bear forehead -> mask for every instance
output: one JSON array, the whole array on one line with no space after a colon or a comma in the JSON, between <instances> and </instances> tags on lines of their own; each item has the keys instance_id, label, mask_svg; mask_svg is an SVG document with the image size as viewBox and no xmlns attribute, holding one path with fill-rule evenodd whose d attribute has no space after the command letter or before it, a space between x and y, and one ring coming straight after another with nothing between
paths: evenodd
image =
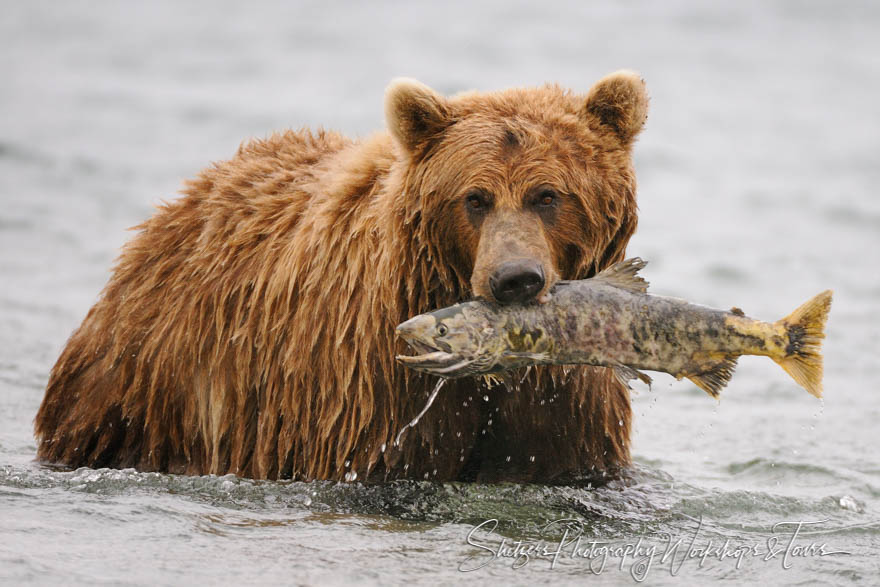
<instances>
[{"instance_id":1,"label":"bear forehead","mask_svg":"<svg viewBox=\"0 0 880 587\"><path fill-rule=\"evenodd\" d=\"M577 151L583 156L602 144L590 129L576 114L564 112L551 113L546 111L541 113L527 112L517 113L475 112L457 116L453 124L448 127L442 137L448 148L467 151L472 149L487 155L485 149L490 148L496 152L494 156L528 152L548 154L552 151L565 152Z\"/></svg>"},{"instance_id":2,"label":"bear forehead","mask_svg":"<svg viewBox=\"0 0 880 587\"><path fill-rule=\"evenodd\" d=\"M488 92L467 91L449 98L449 104L458 115L480 114L499 118L520 117L540 122L548 118L566 114L577 115L583 108L586 97L578 96L556 84L548 84L538 87L524 87Z\"/></svg>"},{"instance_id":3,"label":"bear forehead","mask_svg":"<svg viewBox=\"0 0 880 587\"><path fill-rule=\"evenodd\" d=\"M549 149L560 149L565 152L575 149L578 156L590 156L595 148L602 149L607 141L595 134L586 119L584 110L585 98L553 84L535 88L517 88L493 92L470 92L453 97L449 101L453 122L444 134L449 143L455 144L455 149L472 147L485 148L488 143L510 152L525 149L537 149L545 152ZM611 149L617 145L608 145Z\"/></svg>"},{"instance_id":4,"label":"bear forehead","mask_svg":"<svg viewBox=\"0 0 880 587\"><path fill-rule=\"evenodd\" d=\"M554 116L545 112L527 112L523 113L489 112L475 112L465 115L459 115L440 137L433 151L434 160L429 166L431 171L438 173L446 179L463 179L473 176L483 176L488 173L498 175L500 179L521 173L554 175L560 179L578 169L589 167L604 150L602 140L575 114L561 111ZM456 169L456 173L449 174L450 166Z\"/></svg>"}]
</instances>

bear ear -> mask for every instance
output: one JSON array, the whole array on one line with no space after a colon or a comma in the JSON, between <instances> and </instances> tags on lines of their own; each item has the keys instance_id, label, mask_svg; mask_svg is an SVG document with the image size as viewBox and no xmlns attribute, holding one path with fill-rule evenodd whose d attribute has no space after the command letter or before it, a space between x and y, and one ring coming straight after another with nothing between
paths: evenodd
<instances>
[{"instance_id":1,"label":"bear ear","mask_svg":"<svg viewBox=\"0 0 880 587\"><path fill-rule=\"evenodd\" d=\"M644 82L636 72L621 70L606 76L598 81L588 93L584 109L584 113L604 127L609 128L616 134L624 146L628 146L642 129L646 120L649 100Z\"/></svg>"},{"instance_id":2,"label":"bear ear","mask_svg":"<svg viewBox=\"0 0 880 587\"><path fill-rule=\"evenodd\" d=\"M385 105L386 123L394 139L409 152L413 152L418 147L441 133L451 123L451 117L446 100L429 87L413 79L405 78L397 78L392 81L386 90Z\"/></svg>"}]
</instances>

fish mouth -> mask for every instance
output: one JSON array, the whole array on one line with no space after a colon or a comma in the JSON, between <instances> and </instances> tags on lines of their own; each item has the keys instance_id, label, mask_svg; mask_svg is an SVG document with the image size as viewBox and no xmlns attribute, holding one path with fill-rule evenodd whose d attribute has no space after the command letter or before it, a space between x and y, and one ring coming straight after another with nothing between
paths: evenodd
<instances>
[{"instance_id":1,"label":"fish mouth","mask_svg":"<svg viewBox=\"0 0 880 587\"><path fill-rule=\"evenodd\" d=\"M406 367L419 371L447 378L463 377L472 374L470 367L475 363L474 359L466 358L454 353L447 352L421 341L404 337L408 345L419 354L411 355L399 355L395 358Z\"/></svg>"},{"instance_id":2,"label":"fish mouth","mask_svg":"<svg viewBox=\"0 0 880 587\"><path fill-rule=\"evenodd\" d=\"M423 354L428 354L438 352L447 352L440 348L440 347L429 344L417 339L412 339L402 335L401 336L413 351Z\"/></svg>"},{"instance_id":3,"label":"fish mouth","mask_svg":"<svg viewBox=\"0 0 880 587\"><path fill-rule=\"evenodd\" d=\"M423 343L409 343L416 351L426 351L416 355L399 355L395 358L405 366L412 369L448 378L463 377L471 374L469 367L474 363L474 359L464 358L459 355L431 348Z\"/></svg>"}]
</instances>

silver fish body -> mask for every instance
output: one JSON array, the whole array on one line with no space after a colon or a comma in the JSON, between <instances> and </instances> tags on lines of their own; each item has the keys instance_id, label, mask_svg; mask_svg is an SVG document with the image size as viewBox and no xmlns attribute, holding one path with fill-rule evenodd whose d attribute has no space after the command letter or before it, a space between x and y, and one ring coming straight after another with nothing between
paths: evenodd
<instances>
[{"instance_id":1,"label":"silver fish body","mask_svg":"<svg viewBox=\"0 0 880 587\"><path fill-rule=\"evenodd\" d=\"M647 283L636 273L646 264L638 258L619 263L590 279L557 283L548 302L542 304L502 305L480 301L466 302L417 316L399 325L397 331L421 355L397 357L402 363L412 368L445 377L456 377L491 374L535 364L586 364L615 368L624 379L651 380L639 370L659 371L690 379L715 398L729 380L740 355L765 355L774 359L813 395L821 395L822 362L820 346L832 292L822 292L781 321L770 323L748 318L739 310L717 310L678 299L647 294Z\"/></svg>"}]
</instances>

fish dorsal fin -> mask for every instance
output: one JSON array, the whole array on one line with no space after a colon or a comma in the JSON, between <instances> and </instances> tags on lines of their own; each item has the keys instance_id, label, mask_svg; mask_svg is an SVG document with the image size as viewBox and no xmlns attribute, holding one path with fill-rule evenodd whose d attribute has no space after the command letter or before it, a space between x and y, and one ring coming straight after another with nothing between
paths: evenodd
<instances>
[{"instance_id":1,"label":"fish dorsal fin","mask_svg":"<svg viewBox=\"0 0 880 587\"><path fill-rule=\"evenodd\" d=\"M592 279L606 283L609 285L635 293L646 293L649 283L637 273L648 263L637 257L629 259L619 262L607 268L595 275Z\"/></svg>"},{"instance_id":2,"label":"fish dorsal fin","mask_svg":"<svg viewBox=\"0 0 880 587\"><path fill-rule=\"evenodd\" d=\"M707 370L697 374L685 375L688 379L715 399L719 399L720 390L725 387L731 378L735 369L737 362L737 357L726 357L714 364Z\"/></svg>"}]
</instances>

